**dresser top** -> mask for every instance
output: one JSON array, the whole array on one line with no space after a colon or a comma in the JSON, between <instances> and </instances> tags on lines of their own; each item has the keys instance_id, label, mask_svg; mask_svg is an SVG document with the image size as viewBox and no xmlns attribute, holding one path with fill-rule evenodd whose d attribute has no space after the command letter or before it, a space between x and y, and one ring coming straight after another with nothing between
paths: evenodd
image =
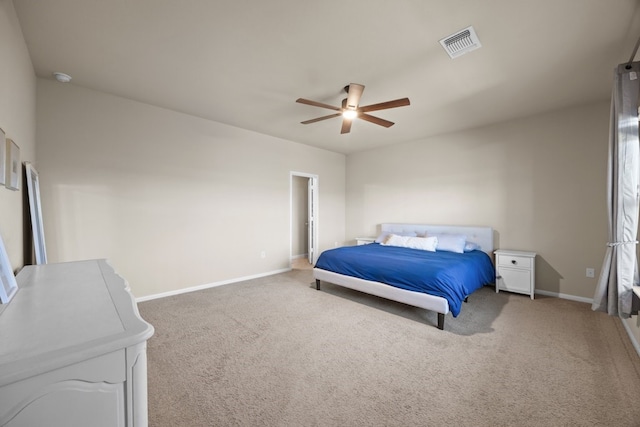
<instances>
[{"instance_id":1,"label":"dresser top","mask_svg":"<svg viewBox=\"0 0 640 427\"><path fill-rule=\"evenodd\" d=\"M140 317L134 300L129 291L126 283L105 260L84 261L34 266L27 266L17 275L18 291L10 303L5 306L0 313L0 386L26 377L120 349L145 341L153 334L153 327Z\"/></svg>"}]
</instances>

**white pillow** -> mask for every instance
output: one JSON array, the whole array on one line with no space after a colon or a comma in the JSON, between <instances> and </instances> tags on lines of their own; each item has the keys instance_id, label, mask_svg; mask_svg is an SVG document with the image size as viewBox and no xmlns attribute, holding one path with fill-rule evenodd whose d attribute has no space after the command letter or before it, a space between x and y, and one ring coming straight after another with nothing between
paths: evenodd
<instances>
[{"instance_id":1,"label":"white pillow","mask_svg":"<svg viewBox=\"0 0 640 427\"><path fill-rule=\"evenodd\" d=\"M446 251L458 253L463 253L466 243L466 235L458 234L453 234L443 233L441 234L430 234L430 236L434 236L438 238L438 244L436 249L440 251Z\"/></svg>"},{"instance_id":2,"label":"white pillow","mask_svg":"<svg viewBox=\"0 0 640 427\"><path fill-rule=\"evenodd\" d=\"M481 248L477 243L471 242L466 242L464 249L464 252L470 252L474 250L480 250Z\"/></svg>"},{"instance_id":3,"label":"white pillow","mask_svg":"<svg viewBox=\"0 0 640 427\"><path fill-rule=\"evenodd\" d=\"M392 234L384 241L380 243L384 245L402 247L428 251L435 252L438 242L438 237L429 237L424 238L422 237L400 236Z\"/></svg>"},{"instance_id":4,"label":"white pillow","mask_svg":"<svg viewBox=\"0 0 640 427\"><path fill-rule=\"evenodd\" d=\"M400 236L407 236L414 237L418 235L414 232L396 232L384 231L376 238L375 242L378 243L383 243L390 235L394 234Z\"/></svg>"}]
</instances>

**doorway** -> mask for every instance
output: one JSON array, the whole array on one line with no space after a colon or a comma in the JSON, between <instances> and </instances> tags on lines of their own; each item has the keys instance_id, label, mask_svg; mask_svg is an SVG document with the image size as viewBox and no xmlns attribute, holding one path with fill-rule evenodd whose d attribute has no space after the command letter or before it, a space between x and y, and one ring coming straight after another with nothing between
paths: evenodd
<instances>
[{"instance_id":1,"label":"doorway","mask_svg":"<svg viewBox=\"0 0 640 427\"><path fill-rule=\"evenodd\" d=\"M318 179L317 175L298 172L290 172L290 205L291 209L290 216L290 265L292 269L310 269L314 265L317 254L318 214Z\"/></svg>"}]
</instances>

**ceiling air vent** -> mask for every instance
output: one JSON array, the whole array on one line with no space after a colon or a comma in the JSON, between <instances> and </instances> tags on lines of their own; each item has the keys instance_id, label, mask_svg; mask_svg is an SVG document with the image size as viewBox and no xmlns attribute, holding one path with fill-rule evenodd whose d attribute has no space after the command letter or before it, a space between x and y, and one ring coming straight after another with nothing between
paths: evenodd
<instances>
[{"instance_id":1,"label":"ceiling air vent","mask_svg":"<svg viewBox=\"0 0 640 427\"><path fill-rule=\"evenodd\" d=\"M466 53L481 47L481 44L472 26L470 26L439 41L445 50L452 59L456 58Z\"/></svg>"}]
</instances>

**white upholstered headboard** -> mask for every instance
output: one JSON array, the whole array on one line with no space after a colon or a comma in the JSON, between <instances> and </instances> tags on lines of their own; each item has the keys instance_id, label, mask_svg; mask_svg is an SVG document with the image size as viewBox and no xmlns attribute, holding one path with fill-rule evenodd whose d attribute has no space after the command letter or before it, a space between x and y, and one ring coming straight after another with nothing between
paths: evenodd
<instances>
[{"instance_id":1,"label":"white upholstered headboard","mask_svg":"<svg viewBox=\"0 0 640 427\"><path fill-rule=\"evenodd\" d=\"M424 236L428 233L433 234L445 233L458 234L463 234L467 236L467 241L473 242L479 245L481 250L492 256L494 248L493 235L493 229L489 227L463 226L434 225L424 224L411 224L389 223L383 223L381 226L381 232L404 233L413 232L420 236Z\"/></svg>"}]
</instances>

